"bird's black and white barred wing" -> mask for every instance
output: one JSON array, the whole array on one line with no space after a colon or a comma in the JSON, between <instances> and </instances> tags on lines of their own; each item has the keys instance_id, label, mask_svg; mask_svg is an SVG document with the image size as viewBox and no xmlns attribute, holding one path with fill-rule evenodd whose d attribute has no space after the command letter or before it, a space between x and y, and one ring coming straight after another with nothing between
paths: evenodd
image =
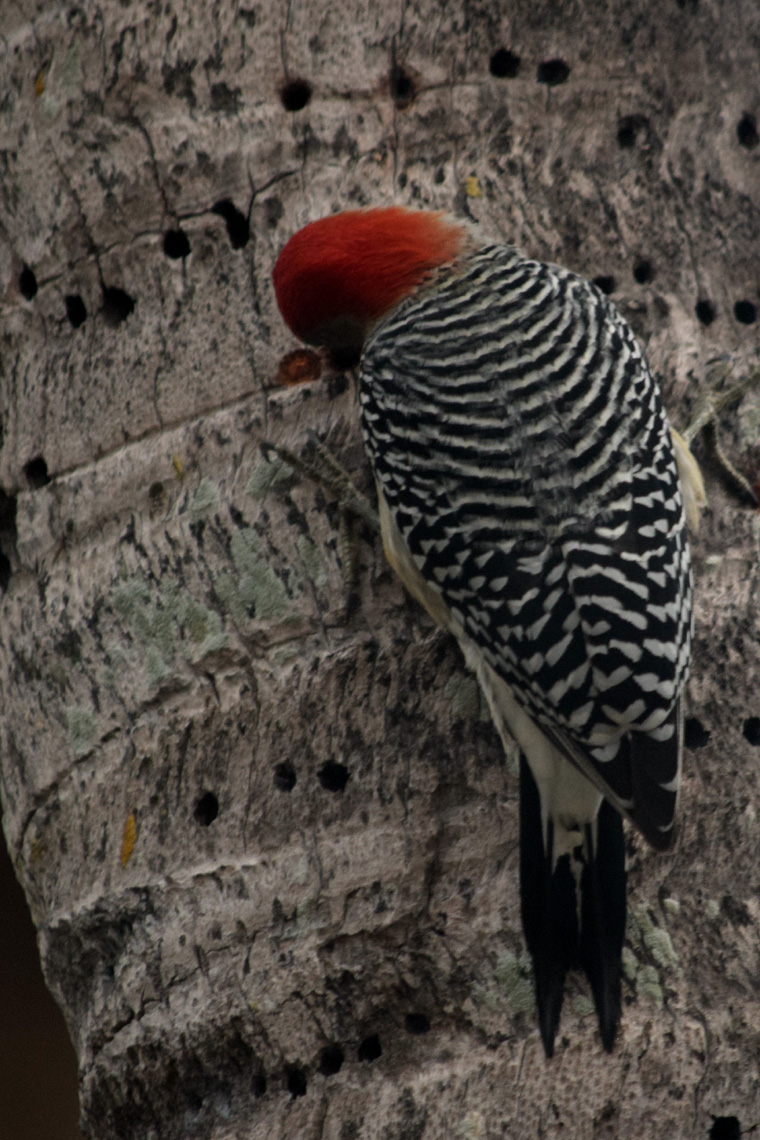
<instances>
[{"instance_id":1,"label":"bird's black and white barred wing","mask_svg":"<svg viewBox=\"0 0 760 1140\"><path fill-rule=\"evenodd\" d=\"M360 395L366 445L382 494L421 575L442 597L454 619L545 732L659 848L668 845L676 801L681 745L680 695L688 673L691 629L691 592L689 558L676 463L659 393L628 325L596 288L568 271L524 259L512 249L485 247L462 271L408 301L376 332L364 351Z\"/></svg>"}]
</instances>

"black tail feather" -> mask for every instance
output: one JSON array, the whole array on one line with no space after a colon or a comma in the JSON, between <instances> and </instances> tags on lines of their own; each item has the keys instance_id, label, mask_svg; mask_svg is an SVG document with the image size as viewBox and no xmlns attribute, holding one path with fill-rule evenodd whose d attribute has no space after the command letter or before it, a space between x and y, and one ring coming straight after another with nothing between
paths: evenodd
<instances>
[{"instance_id":1,"label":"black tail feather","mask_svg":"<svg viewBox=\"0 0 760 1140\"><path fill-rule=\"evenodd\" d=\"M520 786L520 873L522 921L527 944L533 961L540 1032L547 1057L551 1057L561 1012L565 980L568 969L580 964L588 977L594 997L603 1045L608 1052L613 1047L621 1012L621 957L626 915L626 881L622 818L606 801L602 802L595 830L592 824L586 827L585 851L577 855L584 861L580 882L581 892L580 909L577 904L576 883L568 854L561 857L552 871L553 824L548 822L548 851L544 850L539 792L527 762L521 757Z\"/></svg>"},{"instance_id":2,"label":"black tail feather","mask_svg":"<svg viewBox=\"0 0 760 1140\"><path fill-rule=\"evenodd\" d=\"M566 973L577 960L578 946L578 932L575 884L567 855L560 859L552 873L552 824L549 820L549 855L544 850L541 819L540 797L534 778L525 760L521 755L520 788L520 875L522 920L526 940L533 962L540 1032L547 1057L551 1057L561 1011Z\"/></svg>"},{"instance_id":3,"label":"black tail feather","mask_svg":"<svg viewBox=\"0 0 760 1140\"><path fill-rule=\"evenodd\" d=\"M602 1043L608 1052L613 1048L621 1013L621 956L626 924L626 887L625 854L622 817L607 801L603 801L597 819L596 844L594 848L591 825L587 827L587 850L592 853L583 870L581 880L581 926L579 952L580 962L590 982L594 997Z\"/></svg>"}]
</instances>

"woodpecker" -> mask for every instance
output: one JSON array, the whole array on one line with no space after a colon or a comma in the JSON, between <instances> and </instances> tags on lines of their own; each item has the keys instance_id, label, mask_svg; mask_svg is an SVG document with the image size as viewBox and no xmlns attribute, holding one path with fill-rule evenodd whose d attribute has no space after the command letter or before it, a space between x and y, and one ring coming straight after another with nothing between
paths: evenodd
<instances>
[{"instance_id":1,"label":"woodpecker","mask_svg":"<svg viewBox=\"0 0 760 1140\"><path fill-rule=\"evenodd\" d=\"M480 240L474 227L439 213L393 206L345 212L313 222L292 236L277 260L272 279L283 320L300 340L325 349L337 366L359 363L359 397L364 444L374 473L385 556L411 593L459 643L466 663L478 678L502 742L520 745L520 881L523 930L533 962L540 1033L547 1057L552 1057L568 968L581 966L590 981L604 1049L612 1050L621 1014L621 956L627 911L623 815L661 852L674 843L683 743L682 695L691 664L692 590L684 501L692 515L703 494L698 469L684 441L670 430L658 388L632 331L610 300L579 274L523 256L516 248Z\"/></svg>"}]
</instances>

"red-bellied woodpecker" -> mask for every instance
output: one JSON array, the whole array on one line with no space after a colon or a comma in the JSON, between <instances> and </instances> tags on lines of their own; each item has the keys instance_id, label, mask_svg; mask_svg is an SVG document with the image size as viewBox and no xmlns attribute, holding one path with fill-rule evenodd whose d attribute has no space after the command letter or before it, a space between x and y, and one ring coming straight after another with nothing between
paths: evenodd
<instances>
[{"instance_id":1,"label":"red-bellied woodpecker","mask_svg":"<svg viewBox=\"0 0 760 1140\"><path fill-rule=\"evenodd\" d=\"M552 1055L568 967L582 965L592 986L603 1045L612 1049L620 1016L620 965L626 913L622 812L659 851L672 845L682 754L682 694L691 662L691 582L683 500L700 499L700 475L684 443L669 429L659 391L628 324L600 291L572 271L527 259L511 247L479 241L473 228L441 214L394 207L347 212L309 224L287 243L273 271L277 299L286 324L302 341L326 348L339 364L361 360L359 387L363 433L377 487L384 552L409 590L456 639L482 687L501 739L520 744L521 905L524 931L534 966L540 1029L547 1056Z\"/></svg>"}]
</instances>

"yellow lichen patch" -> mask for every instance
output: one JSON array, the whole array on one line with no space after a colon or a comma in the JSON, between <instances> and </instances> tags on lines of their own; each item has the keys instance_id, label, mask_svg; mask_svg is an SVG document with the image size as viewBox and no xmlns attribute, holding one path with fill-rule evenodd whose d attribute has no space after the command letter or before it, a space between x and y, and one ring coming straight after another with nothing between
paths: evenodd
<instances>
[{"instance_id":1,"label":"yellow lichen patch","mask_svg":"<svg viewBox=\"0 0 760 1140\"><path fill-rule=\"evenodd\" d=\"M181 482L184 476L184 469L182 461L180 457L177 453L173 453L171 459L172 465L176 479Z\"/></svg>"},{"instance_id":2,"label":"yellow lichen patch","mask_svg":"<svg viewBox=\"0 0 760 1140\"><path fill-rule=\"evenodd\" d=\"M465 191L467 196L471 198L483 198L483 192L480 186L478 178L474 175L468 177L465 182Z\"/></svg>"},{"instance_id":3,"label":"yellow lichen patch","mask_svg":"<svg viewBox=\"0 0 760 1140\"><path fill-rule=\"evenodd\" d=\"M128 817L125 823L122 841L120 861L122 867L126 867L133 853L137 836L137 831L135 815L132 812Z\"/></svg>"}]
</instances>

